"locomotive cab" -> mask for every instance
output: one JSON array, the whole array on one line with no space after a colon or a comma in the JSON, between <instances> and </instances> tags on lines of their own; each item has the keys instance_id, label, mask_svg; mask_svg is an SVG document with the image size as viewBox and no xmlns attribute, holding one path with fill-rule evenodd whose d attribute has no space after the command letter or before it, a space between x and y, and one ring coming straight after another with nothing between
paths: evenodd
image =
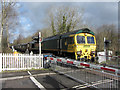
<instances>
[{"instance_id":1,"label":"locomotive cab","mask_svg":"<svg viewBox=\"0 0 120 90\"><path fill-rule=\"evenodd\" d=\"M80 34L76 34L75 37L75 47L76 45L75 53L75 59L86 60L91 60L95 57L96 45L96 40L94 35L87 33L78 33Z\"/></svg>"}]
</instances>

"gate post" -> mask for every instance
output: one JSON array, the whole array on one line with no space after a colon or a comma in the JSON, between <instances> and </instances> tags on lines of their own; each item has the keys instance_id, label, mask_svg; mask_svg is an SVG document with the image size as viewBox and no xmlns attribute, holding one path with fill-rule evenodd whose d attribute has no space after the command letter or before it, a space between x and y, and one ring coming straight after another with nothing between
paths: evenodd
<instances>
[{"instance_id":1,"label":"gate post","mask_svg":"<svg viewBox=\"0 0 120 90\"><path fill-rule=\"evenodd\" d=\"M2 53L0 53L0 72L2 72Z\"/></svg>"}]
</instances>

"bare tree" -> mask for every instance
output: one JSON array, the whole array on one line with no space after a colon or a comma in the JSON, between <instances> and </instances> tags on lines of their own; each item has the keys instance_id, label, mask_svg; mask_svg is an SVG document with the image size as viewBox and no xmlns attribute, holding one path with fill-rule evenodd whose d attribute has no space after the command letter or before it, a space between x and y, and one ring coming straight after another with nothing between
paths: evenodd
<instances>
[{"instance_id":1,"label":"bare tree","mask_svg":"<svg viewBox=\"0 0 120 90\"><path fill-rule=\"evenodd\" d=\"M16 44L20 44L23 39L24 39L22 35L20 33L19 36L18 36Z\"/></svg>"},{"instance_id":2,"label":"bare tree","mask_svg":"<svg viewBox=\"0 0 120 90\"><path fill-rule=\"evenodd\" d=\"M104 50L104 37L108 40L112 41L111 42L110 47L109 45L109 50L112 50L113 52L117 51L118 47L118 41L117 43L118 39L117 30L115 25L111 24L112 25L103 25L97 29L96 40L97 38L97 50L100 51Z\"/></svg>"},{"instance_id":3,"label":"bare tree","mask_svg":"<svg viewBox=\"0 0 120 90\"><path fill-rule=\"evenodd\" d=\"M26 37L25 37L21 34L19 34L18 38L13 41L12 45L15 45L24 43L28 43L32 41L33 40L32 37L36 35L34 34L30 36ZM37 32L37 34L38 34L38 33Z\"/></svg>"},{"instance_id":4,"label":"bare tree","mask_svg":"<svg viewBox=\"0 0 120 90\"><path fill-rule=\"evenodd\" d=\"M50 9L49 10L48 16L49 15L47 19L49 25L48 25L52 31L53 35L60 34L67 32L72 31L75 29L79 29L81 27L82 29L83 23L83 9L79 8L80 9L73 7L65 6L62 6L58 7L53 7Z\"/></svg>"},{"instance_id":5,"label":"bare tree","mask_svg":"<svg viewBox=\"0 0 120 90\"><path fill-rule=\"evenodd\" d=\"M49 31L49 28L44 28L40 30L42 34L43 39L44 38L48 37L52 35L52 32ZM57 32L53 32L55 33ZM55 35L56 34L54 34L54 35Z\"/></svg>"},{"instance_id":6,"label":"bare tree","mask_svg":"<svg viewBox=\"0 0 120 90\"><path fill-rule=\"evenodd\" d=\"M8 46L9 39L9 35L11 27L13 30L13 26L15 26L17 20L15 21L16 18L14 18L18 15L17 14L15 10L15 7L14 7L16 3L14 2L6 2L6 0L1 0L1 5L0 3L1 7L1 24L0 39L0 52L2 52L2 41L3 43L2 37L4 37L4 40L6 36L6 40L3 41L6 41L7 46L6 44L7 48L9 45Z\"/></svg>"}]
</instances>

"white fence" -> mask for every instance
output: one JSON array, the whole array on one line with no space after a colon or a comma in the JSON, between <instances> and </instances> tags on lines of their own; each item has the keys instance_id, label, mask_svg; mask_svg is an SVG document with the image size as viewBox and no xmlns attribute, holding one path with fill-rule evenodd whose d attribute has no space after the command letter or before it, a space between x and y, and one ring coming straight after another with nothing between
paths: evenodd
<instances>
[{"instance_id":1,"label":"white fence","mask_svg":"<svg viewBox=\"0 0 120 90\"><path fill-rule=\"evenodd\" d=\"M36 55L32 54L34 55L24 54L19 54L13 55L15 54L11 54L5 53L7 54L1 53L0 54L0 72L6 70L19 70L32 69L32 68L37 69L43 68L43 55L42 55L34 54Z\"/></svg>"}]
</instances>

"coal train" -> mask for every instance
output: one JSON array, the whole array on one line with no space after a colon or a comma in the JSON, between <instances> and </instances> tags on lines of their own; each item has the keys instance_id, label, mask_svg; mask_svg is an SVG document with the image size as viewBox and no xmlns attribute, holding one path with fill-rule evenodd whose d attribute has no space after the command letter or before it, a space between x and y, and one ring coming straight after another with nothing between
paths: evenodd
<instances>
[{"instance_id":1,"label":"coal train","mask_svg":"<svg viewBox=\"0 0 120 90\"><path fill-rule=\"evenodd\" d=\"M60 34L53 36L43 39L41 46L42 46L42 52L47 52L52 53L56 55L61 55L65 57L68 57L66 56L73 58L77 60L91 60L93 61L95 57L96 51L96 40L94 32L93 32L87 28L83 28L83 29L76 30L71 32L65 33L60 35ZM38 53L39 49L39 45L38 41L39 41L38 37L35 37L33 42L32 42L25 44L21 44L14 46L15 49L21 51L25 52L27 49L29 52L33 51L33 53ZM38 42L35 42L36 41Z\"/></svg>"}]
</instances>

